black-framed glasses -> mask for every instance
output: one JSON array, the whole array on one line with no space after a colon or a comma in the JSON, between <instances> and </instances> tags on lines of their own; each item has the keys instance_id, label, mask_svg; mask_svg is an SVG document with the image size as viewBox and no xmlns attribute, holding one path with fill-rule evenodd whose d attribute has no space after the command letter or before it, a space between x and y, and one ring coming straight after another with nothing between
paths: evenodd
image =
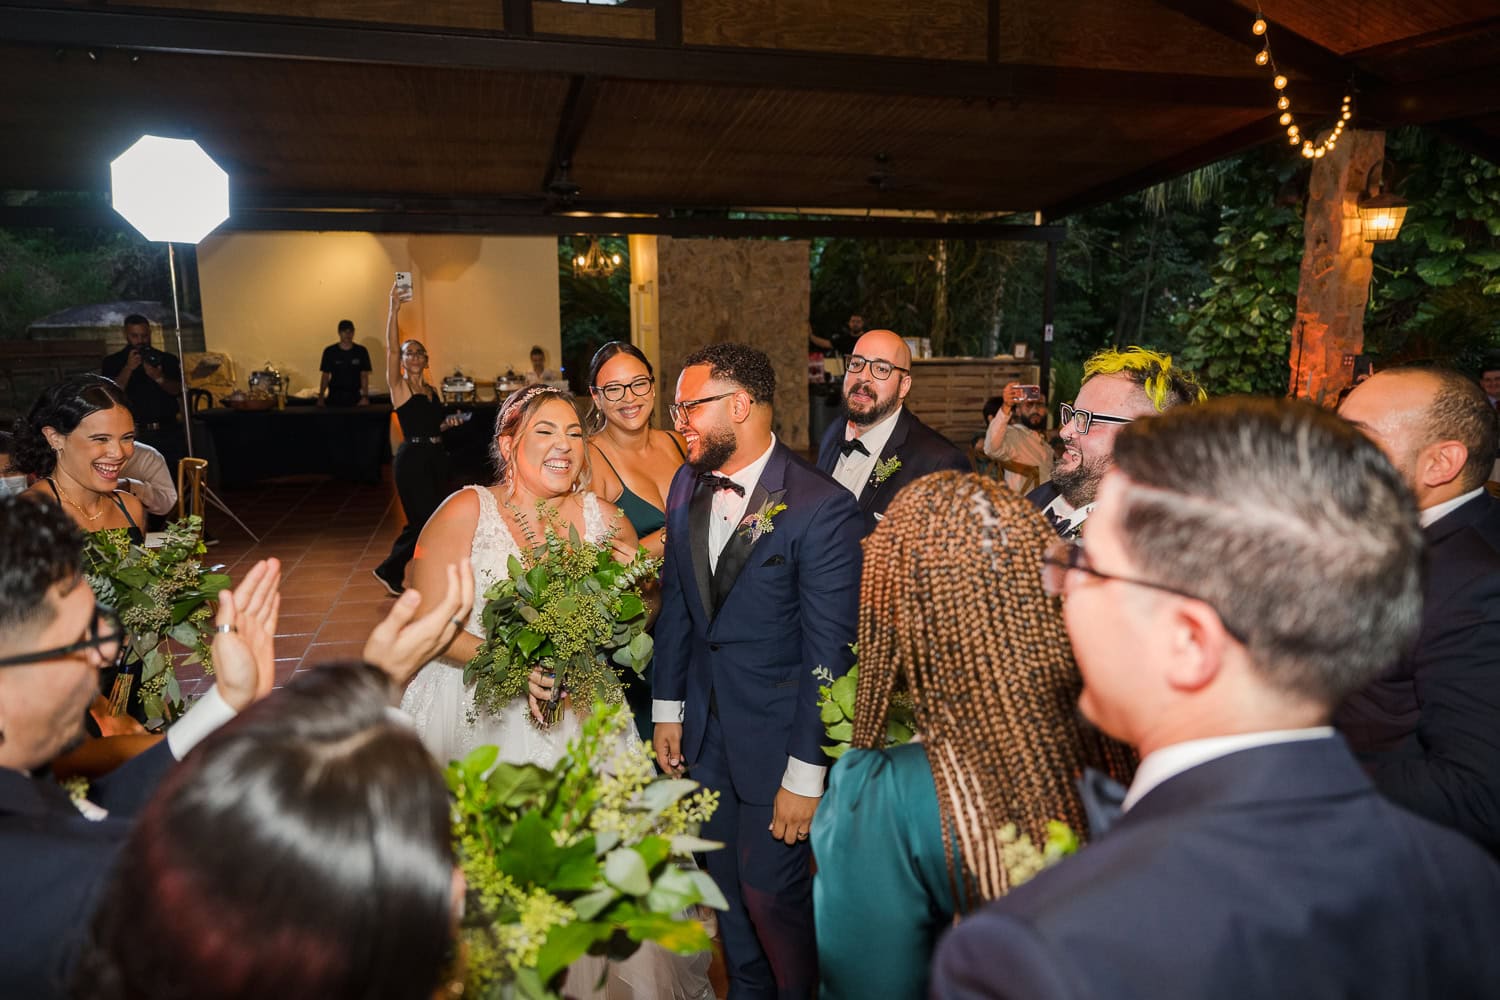
<instances>
[{"instance_id":1,"label":"black-framed glasses","mask_svg":"<svg viewBox=\"0 0 1500 1000\"><path fill-rule=\"evenodd\" d=\"M118 665L123 661L126 648L126 634L115 612L107 606L96 603L94 616L91 621L87 637L69 645L0 659L0 667L16 666L64 658L89 649L97 650L102 660L101 669Z\"/></svg>"},{"instance_id":2,"label":"black-framed glasses","mask_svg":"<svg viewBox=\"0 0 1500 1000\"><path fill-rule=\"evenodd\" d=\"M1149 588L1206 604L1215 611L1228 634L1244 645L1247 641L1245 637L1229 625L1216 607L1201 596L1165 584L1098 571L1089 564L1082 540L1067 540L1059 539L1048 546L1043 554L1041 576L1044 591L1050 596L1059 597L1064 595L1068 571L1077 571L1100 580L1109 580Z\"/></svg>"},{"instance_id":3,"label":"black-framed glasses","mask_svg":"<svg viewBox=\"0 0 1500 1000\"><path fill-rule=\"evenodd\" d=\"M712 396L672 404L668 406L668 415L674 423L688 419L695 408L704 404L726 398L741 390L736 389Z\"/></svg>"},{"instance_id":4,"label":"black-framed glasses","mask_svg":"<svg viewBox=\"0 0 1500 1000\"><path fill-rule=\"evenodd\" d=\"M868 366L871 374L876 380L885 381L890 377L893 371L909 372L908 368L896 365L884 360L865 358L854 353L846 358L845 367L847 372L856 374L862 371Z\"/></svg>"},{"instance_id":5,"label":"black-framed glasses","mask_svg":"<svg viewBox=\"0 0 1500 1000\"><path fill-rule=\"evenodd\" d=\"M1064 402L1060 407L1061 424L1065 426L1071 423L1080 436L1087 435L1092 424L1122 425L1134 422L1135 418L1118 416L1093 412L1076 408Z\"/></svg>"},{"instance_id":6,"label":"black-framed glasses","mask_svg":"<svg viewBox=\"0 0 1500 1000\"><path fill-rule=\"evenodd\" d=\"M613 402L623 399L628 388L635 397L644 397L650 393L654 384L654 378L647 376L641 376L628 383L611 382L601 386L596 386L595 389L605 400Z\"/></svg>"}]
</instances>

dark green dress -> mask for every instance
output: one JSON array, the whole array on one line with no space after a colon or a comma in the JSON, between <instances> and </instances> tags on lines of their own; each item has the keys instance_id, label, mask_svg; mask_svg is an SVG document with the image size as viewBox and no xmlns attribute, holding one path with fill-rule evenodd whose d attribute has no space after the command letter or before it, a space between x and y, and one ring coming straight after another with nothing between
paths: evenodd
<instances>
[{"instance_id":1,"label":"dark green dress","mask_svg":"<svg viewBox=\"0 0 1500 1000\"><path fill-rule=\"evenodd\" d=\"M835 764L812 825L811 841L818 868L814 881L814 905L822 1000L926 997L931 957L939 936L951 926L957 908L947 871L940 818L930 766L922 745L911 744L884 750L849 750Z\"/></svg>"}]
</instances>

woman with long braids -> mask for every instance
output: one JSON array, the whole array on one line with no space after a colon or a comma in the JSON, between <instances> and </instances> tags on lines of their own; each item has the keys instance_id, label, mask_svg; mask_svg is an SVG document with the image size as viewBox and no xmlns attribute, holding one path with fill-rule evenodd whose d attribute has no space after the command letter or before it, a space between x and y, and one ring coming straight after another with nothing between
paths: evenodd
<instances>
[{"instance_id":1,"label":"woman with long braids","mask_svg":"<svg viewBox=\"0 0 1500 1000\"><path fill-rule=\"evenodd\" d=\"M449 464L440 433L458 425L460 418L455 415L444 417L438 391L427 381L428 353L422 342L414 339L400 340L398 320L400 306L411 298L411 290L398 284L392 286L386 333L386 375L391 404L404 436L393 460L393 475L406 522L385 560L372 573L393 597L403 592L405 572L424 525L443 499L447 486Z\"/></svg>"},{"instance_id":2,"label":"woman with long braids","mask_svg":"<svg viewBox=\"0 0 1500 1000\"><path fill-rule=\"evenodd\" d=\"M859 626L859 673L852 747L835 765L810 833L818 866L814 889L822 998L926 996L929 959L937 938L958 916L1011 889L998 834L1009 823L1041 846L1049 820L1062 820L1083 836L1087 821L1074 783L1086 765L1127 781L1134 764L1130 750L1084 727L1075 708L1081 685L1057 601L1044 593L1041 578L1043 552L1056 535L1031 505L991 479L947 471L922 478L903 489L865 543ZM913 701L920 741L886 749L886 719L896 690L904 690Z\"/></svg>"}]
</instances>

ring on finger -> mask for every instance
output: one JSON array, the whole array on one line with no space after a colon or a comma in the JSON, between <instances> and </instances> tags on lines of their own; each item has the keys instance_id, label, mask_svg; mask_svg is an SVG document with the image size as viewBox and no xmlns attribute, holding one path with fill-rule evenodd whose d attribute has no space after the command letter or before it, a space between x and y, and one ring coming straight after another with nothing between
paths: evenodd
<instances>
[{"instance_id":1,"label":"ring on finger","mask_svg":"<svg viewBox=\"0 0 1500 1000\"><path fill-rule=\"evenodd\" d=\"M215 627L215 632L219 634L238 633L237 625L231 623L229 624L220 624Z\"/></svg>"},{"instance_id":2,"label":"ring on finger","mask_svg":"<svg viewBox=\"0 0 1500 1000\"><path fill-rule=\"evenodd\" d=\"M466 622L456 617L449 620L452 625L459 628L463 628Z\"/></svg>"}]
</instances>

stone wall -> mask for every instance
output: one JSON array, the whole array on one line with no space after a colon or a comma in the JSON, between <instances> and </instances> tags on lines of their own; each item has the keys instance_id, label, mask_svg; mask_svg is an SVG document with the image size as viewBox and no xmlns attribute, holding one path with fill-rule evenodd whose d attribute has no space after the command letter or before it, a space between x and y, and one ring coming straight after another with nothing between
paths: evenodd
<instances>
[{"instance_id":1,"label":"stone wall","mask_svg":"<svg viewBox=\"0 0 1500 1000\"><path fill-rule=\"evenodd\" d=\"M661 238L657 242L660 361L658 373L658 426L669 426L664 409L673 399L682 361L691 351L714 342L738 341L768 353L776 369L775 432L784 443L799 451L808 449L807 338L810 292L809 243L802 241Z\"/></svg>"}]
</instances>

